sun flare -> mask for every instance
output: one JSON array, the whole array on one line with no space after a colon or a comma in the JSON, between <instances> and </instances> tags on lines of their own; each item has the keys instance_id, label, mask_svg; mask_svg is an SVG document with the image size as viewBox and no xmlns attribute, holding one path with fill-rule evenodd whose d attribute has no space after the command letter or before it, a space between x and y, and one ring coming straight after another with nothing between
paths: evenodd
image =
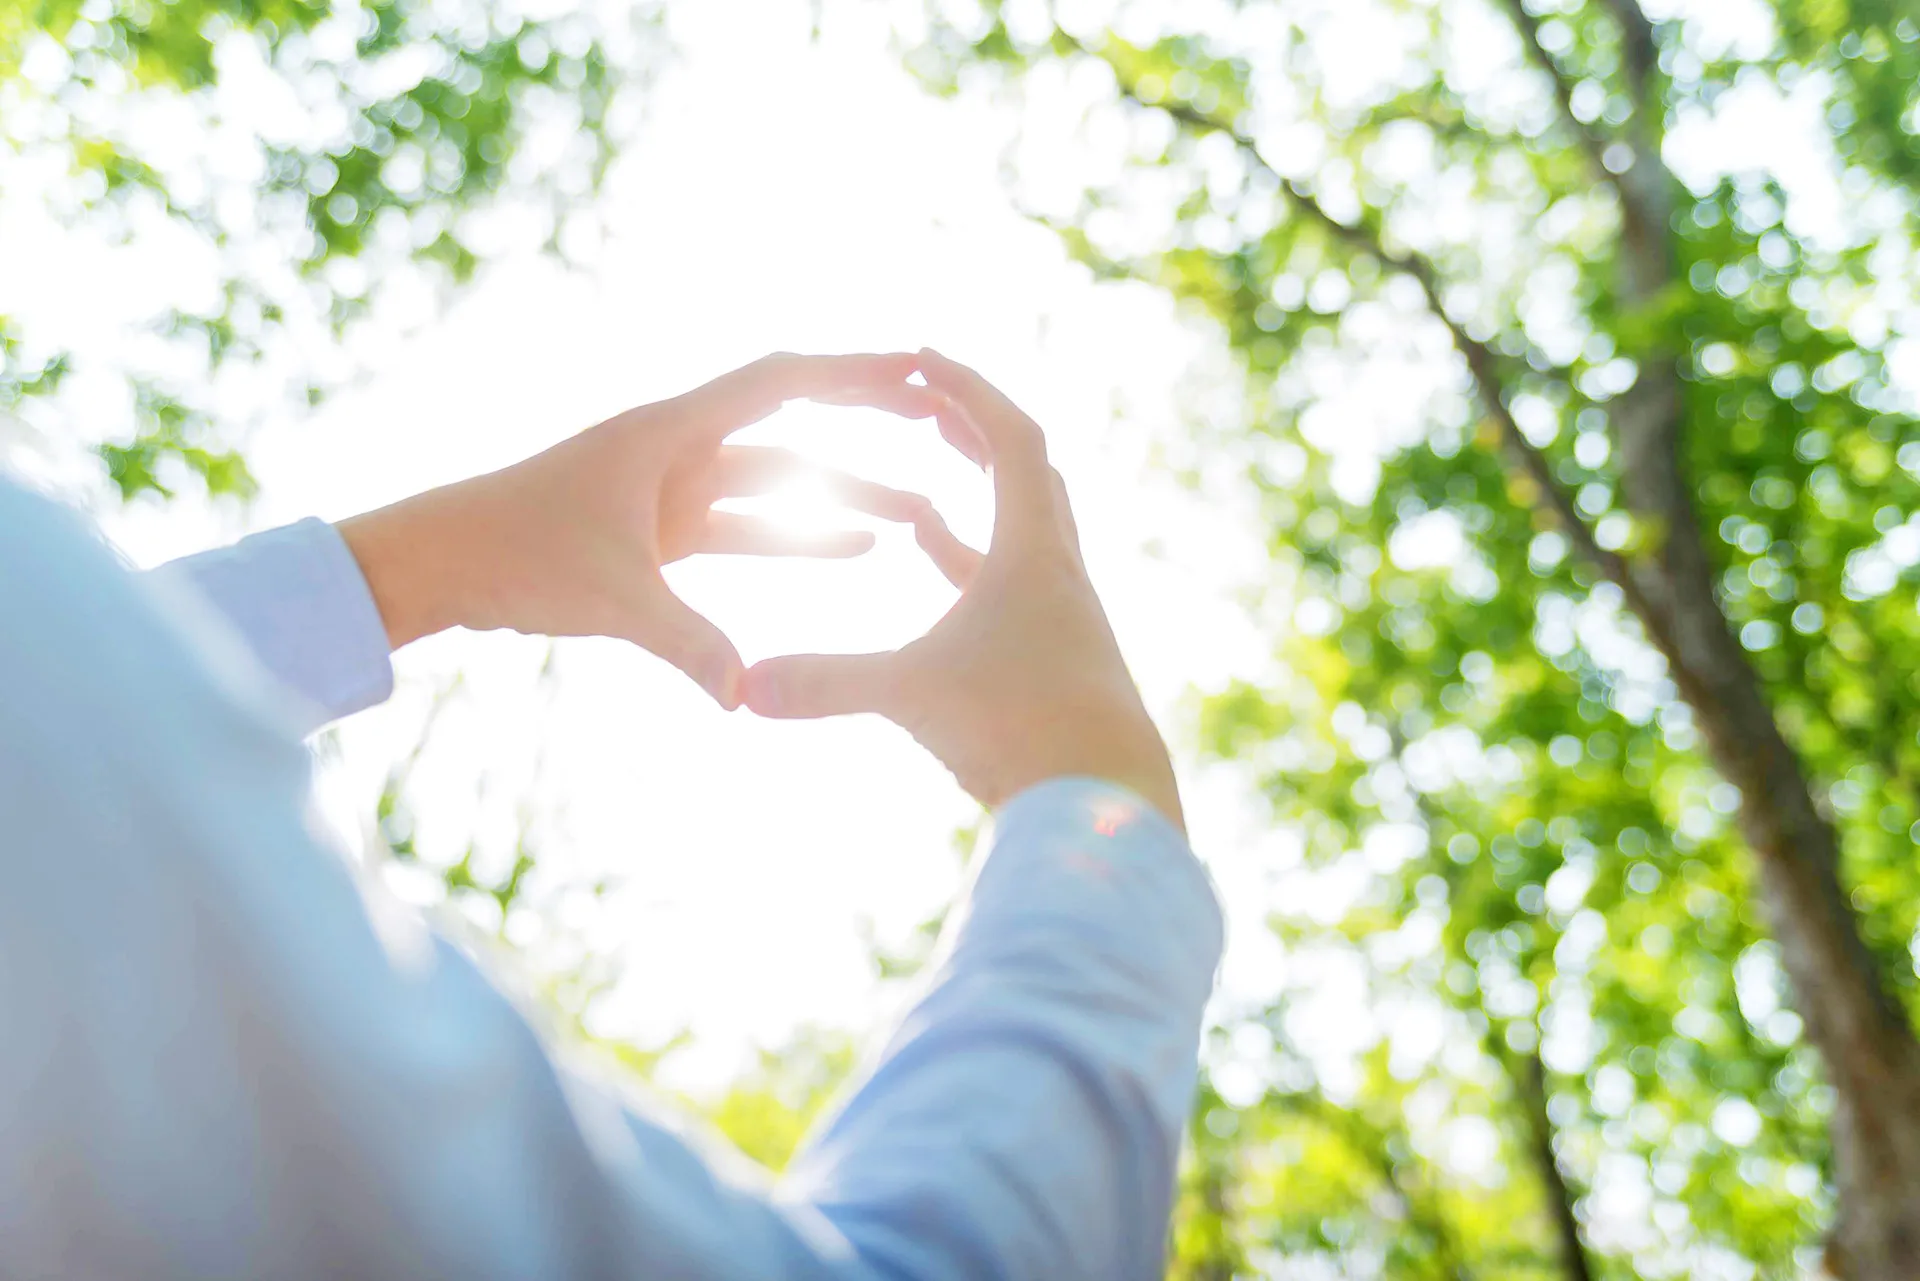
<instances>
[{"instance_id":1,"label":"sun flare","mask_svg":"<svg viewBox=\"0 0 1920 1281\"><path fill-rule=\"evenodd\" d=\"M796 534L822 534L857 527L857 517L835 499L829 487L821 477L809 475L792 479L749 503L752 513Z\"/></svg>"}]
</instances>

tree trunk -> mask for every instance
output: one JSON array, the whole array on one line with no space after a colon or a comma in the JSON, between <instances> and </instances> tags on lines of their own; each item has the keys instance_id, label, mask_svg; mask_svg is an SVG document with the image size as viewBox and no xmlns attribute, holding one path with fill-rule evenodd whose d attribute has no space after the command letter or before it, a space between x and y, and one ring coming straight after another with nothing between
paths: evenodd
<instances>
[{"instance_id":1,"label":"tree trunk","mask_svg":"<svg viewBox=\"0 0 1920 1281\"><path fill-rule=\"evenodd\" d=\"M1600 563L1669 663L1671 676L1696 717L1712 764L1741 794L1738 823L1758 862L1762 895L1810 1042L1819 1050L1836 1096L1832 1133L1840 1212L1828 1254L1830 1270L1850 1281L1904 1281L1920 1274L1920 1046L1904 1013L1891 999L1857 925L1842 882L1837 835L1818 805L1803 766L1778 726L1760 681L1719 606L1714 567L1702 536L1681 451L1687 416L1679 352L1658 347L1636 353L1642 370L1635 386L1608 408L1621 459L1621 497L1647 537L1644 552ZM1624 302L1647 307L1679 280L1671 236L1676 182L1662 160L1663 97L1656 32L1637 0L1604 0L1621 33L1622 69L1635 108L1619 139L1632 162L1610 180L1622 209L1616 281ZM1558 67L1522 3L1513 0L1517 28L1539 64L1558 80ZM1499 395L1498 383L1477 369L1483 395ZM1591 553L1592 539L1576 539Z\"/></svg>"},{"instance_id":2,"label":"tree trunk","mask_svg":"<svg viewBox=\"0 0 1920 1281\"><path fill-rule=\"evenodd\" d=\"M1548 1213L1553 1222L1567 1281L1594 1281L1593 1270L1585 1247L1576 1210L1577 1200L1555 1153L1553 1127L1547 1111L1548 1094L1545 1066L1537 1050L1522 1056L1518 1062L1509 1061L1509 1068L1518 1096L1527 1115L1532 1156L1546 1195Z\"/></svg>"},{"instance_id":3,"label":"tree trunk","mask_svg":"<svg viewBox=\"0 0 1920 1281\"><path fill-rule=\"evenodd\" d=\"M1737 824L1758 862L1762 898L1811 1044L1820 1052L1835 1095L1832 1137L1840 1210L1828 1250L1829 1269L1847 1281L1909 1281L1920 1273L1920 1042L1883 983L1877 962L1862 939L1840 875L1838 836L1814 798L1811 780L1778 726L1761 682L1719 604L1715 570L1700 528L1681 448L1688 423L1679 351L1655 349L1640 353L1641 374L1635 386L1609 408L1621 460L1621 497L1648 535L1648 547L1625 568L1637 589L1626 594L1696 717L1711 763L1741 794ZM1606 0L1622 31L1624 69L1637 106L1625 136L1634 161L1614 183L1624 210L1617 279L1622 297L1632 305L1647 306L1679 278L1670 235L1676 182L1661 160L1657 42L1638 0Z\"/></svg>"},{"instance_id":4,"label":"tree trunk","mask_svg":"<svg viewBox=\"0 0 1920 1281\"><path fill-rule=\"evenodd\" d=\"M1623 489L1636 517L1651 522L1659 546L1632 568L1649 611L1641 620L1667 658L1676 684L1693 711L1713 766L1741 792L1738 824L1758 863L1762 896L1810 1043L1819 1050L1836 1096L1832 1133L1840 1208L1828 1266L1847 1281L1909 1281L1920 1273L1920 1049L1908 1020L1886 991L1877 963L1861 937L1841 877L1837 834L1817 805L1801 762L1780 731L1757 676L1718 605L1713 574L1677 454L1682 401L1674 365L1647 363L1641 382L1615 413L1623 458Z\"/></svg>"}]
</instances>

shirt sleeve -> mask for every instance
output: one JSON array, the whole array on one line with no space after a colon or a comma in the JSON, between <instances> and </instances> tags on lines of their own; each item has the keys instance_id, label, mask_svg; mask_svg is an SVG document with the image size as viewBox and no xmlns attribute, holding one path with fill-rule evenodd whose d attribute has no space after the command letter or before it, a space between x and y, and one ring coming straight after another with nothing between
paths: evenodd
<instances>
[{"instance_id":1,"label":"shirt sleeve","mask_svg":"<svg viewBox=\"0 0 1920 1281\"><path fill-rule=\"evenodd\" d=\"M824 1212L883 1275L918 1278L1077 1278L1130 1281L1161 1277L1182 1127L1195 1089L1198 1036L1222 944L1221 917L1209 880L1179 833L1148 804L1124 789L1091 780L1061 779L1028 790L1000 811L988 853L944 934L928 989L890 1040L871 1075L799 1159L785 1191Z\"/></svg>"},{"instance_id":2,"label":"shirt sleeve","mask_svg":"<svg viewBox=\"0 0 1920 1281\"><path fill-rule=\"evenodd\" d=\"M218 665L153 584L127 572L64 511L0 484L0 809L6 894L0 896L0 1134L0 1275L23 1278L634 1277L920 1281L988 1277L1140 1281L1158 1275L1180 1126L1192 1085L1198 1023L1218 951L1219 916L1205 878L1176 833L1129 793L1083 781L1049 783L1008 805L921 999L838 1116L778 1186L741 1174L664 1114L559 1068L529 1023L466 956L362 888L307 824L307 753Z\"/></svg>"},{"instance_id":3,"label":"shirt sleeve","mask_svg":"<svg viewBox=\"0 0 1920 1281\"><path fill-rule=\"evenodd\" d=\"M392 692L393 676L385 627L359 565L337 530L322 520L309 519L251 536L233 545L172 562L151 572L170 587L194 590L235 631L270 677L296 698L301 732L310 732L331 721L384 702Z\"/></svg>"}]
</instances>

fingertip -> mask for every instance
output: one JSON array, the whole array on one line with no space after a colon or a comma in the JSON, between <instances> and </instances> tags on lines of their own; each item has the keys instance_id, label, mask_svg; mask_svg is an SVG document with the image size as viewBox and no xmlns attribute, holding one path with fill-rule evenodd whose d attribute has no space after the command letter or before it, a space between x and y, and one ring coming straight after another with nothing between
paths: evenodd
<instances>
[{"instance_id":1,"label":"fingertip","mask_svg":"<svg viewBox=\"0 0 1920 1281\"><path fill-rule=\"evenodd\" d=\"M942 437L965 457L983 470L989 466L989 458L984 440L972 426L957 410L938 412L936 422Z\"/></svg>"},{"instance_id":2,"label":"fingertip","mask_svg":"<svg viewBox=\"0 0 1920 1281\"><path fill-rule=\"evenodd\" d=\"M740 682L740 696L745 706L756 715L771 718L779 718L781 705L777 686L778 680L765 663L760 663L746 670Z\"/></svg>"},{"instance_id":3,"label":"fingertip","mask_svg":"<svg viewBox=\"0 0 1920 1281\"><path fill-rule=\"evenodd\" d=\"M964 412L977 412L981 393L992 389L975 370L928 347L920 353L918 368L931 387Z\"/></svg>"},{"instance_id":4,"label":"fingertip","mask_svg":"<svg viewBox=\"0 0 1920 1281\"><path fill-rule=\"evenodd\" d=\"M799 554L816 559L851 559L866 555L875 549L878 540L871 531L849 530L819 536L811 542L795 548Z\"/></svg>"},{"instance_id":5,"label":"fingertip","mask_svg":"<svg viewBox=\"0 0 1920 1281\"><path fill-rule=\"evenodd\" d=\"M740 660L730 655L721 655L709 661L705 679L701 682L703 687L724 711L731 712L741 707L744 672Z\"/></svg>"}]
</instances>

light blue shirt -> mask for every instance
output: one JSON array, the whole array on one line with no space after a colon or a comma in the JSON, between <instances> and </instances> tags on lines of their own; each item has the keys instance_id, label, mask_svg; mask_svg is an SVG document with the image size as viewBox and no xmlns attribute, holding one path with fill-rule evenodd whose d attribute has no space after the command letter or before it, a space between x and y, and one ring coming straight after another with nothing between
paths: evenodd
<instances>
[{"instance_id":1,"label":"light blue shirt","mask_svg":"<svg viewBox=\"0 0 1920 1281\"><path fill-rule=\"evenodd\" d=\"M129 573L73 514L0 479L0 1274L10 1278L766 1278L1141 1280L1160 1274L1181 1128L1193 1090L1198 1029L1220 949L1220 916L1207 879L1178 832L1130 792L1084 779L1046 782L1005 805L916 1003L841 1106L776 1183L690 1141L665 1113L567 1071L465 954L364 889L308 820L309 763L298 733L385 696L391 680L379 619L351 556L328 525L308 521L145 576Z\"/></svg>"}]
</instances>

